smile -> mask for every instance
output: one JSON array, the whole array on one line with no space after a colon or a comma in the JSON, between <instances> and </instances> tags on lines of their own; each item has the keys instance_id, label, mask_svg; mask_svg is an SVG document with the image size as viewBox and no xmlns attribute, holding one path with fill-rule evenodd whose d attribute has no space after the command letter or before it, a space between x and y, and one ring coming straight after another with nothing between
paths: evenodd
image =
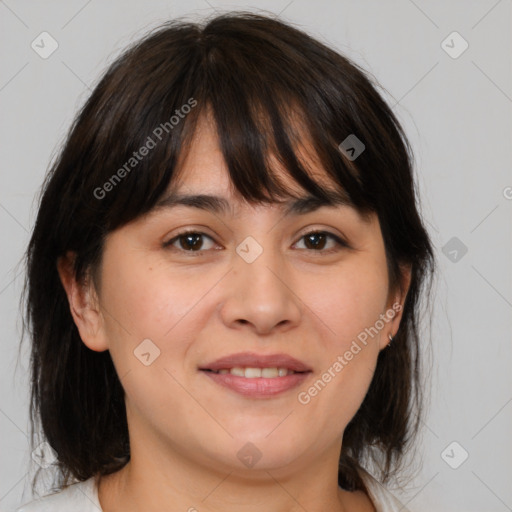
<instances>
[{"instance_id":1,"label":"smile","mask_svg":"<svg viewBox=\"0 0 512 512\"><path fill-rule=\"evenodd\" d=\"M291 374L298 373L294 371L280 366L280 368L276 367L261 368L255 367L235 367L231 368L228 368L216 370L209 370L218 374L231 374L239 377L252 378L271 378L284 377Z\"/></svg>"},{"instance_id":2,"label":"smile","mask_svg":"<svg viewBox=\"0 0 512 512\"><path fill-rule=\"evenodd\" d=\"M273 368L235 367L230 369L221 369L216 371L208 370L201 370L199 371L220 387L233 392L244 397L251 398L268 399L291 390L301 385L309 376L312 372L308 371L304 372L297 372L283 368L271 367ZM279 375L280 370L282 375Z\"/></svg>"}]
</instances>

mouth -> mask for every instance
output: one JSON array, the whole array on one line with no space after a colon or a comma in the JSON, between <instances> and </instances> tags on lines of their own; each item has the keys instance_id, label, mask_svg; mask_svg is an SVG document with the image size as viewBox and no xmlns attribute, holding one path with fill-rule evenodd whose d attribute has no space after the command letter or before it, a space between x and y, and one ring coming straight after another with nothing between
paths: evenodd
<instances>
[{"instance_id":1,"label":"mouth","mask_svg":"<svg viewBox=\"0 0 512 512\"><path fill-rule=\"evenodd\" d=\"M285 354L264 355L252 353L239 353L219 359L198 369L217 384L245 397L258 398L268 398L292 389L304 382L312 371L305 363Z\"/></svg>"},{"instance_id":2,"label":"mouth","mask_svg":"<svg viewBox=\"0 0 512 512\"><path fill-rule=\"evenodd\" d=\"M247 372L246 378L261 377L258 372L264 370L273 372L277 371L277 375L272 376L287 376L283 371L299 373L311 371L311 368L303 362L293 357L283 353L275 354L261 354L250 352L243 352L229 355L218 359L202 366L198 369L227 373L235 371L234 375L241 376L245 376L246 369ZM244 370L244 375L240 371Z\"/></svg>"},{"instance_id":3,"label":"mouth","mask_svg":"<svg viewBox=\"0 0 512 512\"><path fill-rule=\"evenodd\" d=\"M231 368L225 368L217 370L208 369L202 370L204 371L222 375L229 374L249 379L256 378L278 378L297 373L306 373L304 372L296 372L290 369L282 367L265 367L261 368L257 367L235 367Z\"/></svg>"}]
</instances>

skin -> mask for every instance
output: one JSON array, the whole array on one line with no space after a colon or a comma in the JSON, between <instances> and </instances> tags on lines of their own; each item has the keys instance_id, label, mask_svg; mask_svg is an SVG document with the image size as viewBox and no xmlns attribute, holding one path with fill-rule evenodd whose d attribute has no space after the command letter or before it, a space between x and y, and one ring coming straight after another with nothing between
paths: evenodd
<instances>
[{"instance_id":1,"label":"skin","mask_svg":"<svg viewBox=\"0 0 512 512\"><path fill-rule=\"evenodd\" d=\"M411 275L405 272L402 290L390 290L382 235L376 215L366 222L350 206L324 207L307 215L284 218L279 205L250 206L234 194L212 124L204 117L195 135L191 151L183 163L178 188L181 192L210 193L228 198L237 215L222 215L182 206L141 217L108 235L100 271L101 287L77 283L71 270L72 255L59 261L59 271L75 322L85 345L95 351L109 350L124 388L132 458L122 470L99 479L99 500L104 511L239 511L375 511L365 493L343 491L337 484L337 466L345 427L361 405L371 381L379 352L399 328L400 312L306 405L299 403L297 393L308 389L350 346L355 337L396 303L403 304ZM245 350L265 354L286 353L306 363L314 370L303 385L271 398L247 398L213 382L197 368L220 357ZM172 248L161 246L186 227L204 233L201 257L186 251L186 240L176 241ZM307 245L303 235L319 229L344 237L351 248L339 247L328 237L320 250ZM263 247L263 253L251 264L242 259L234 249L249 235ZM147 367L133 354L137 346L148 337L160 349L160 355ZM263 457L250 469L237 458L237 453L247 442L254 443ZM280 176L293 191L305 192L281 171Z\"/></svg>"}]
</instances>

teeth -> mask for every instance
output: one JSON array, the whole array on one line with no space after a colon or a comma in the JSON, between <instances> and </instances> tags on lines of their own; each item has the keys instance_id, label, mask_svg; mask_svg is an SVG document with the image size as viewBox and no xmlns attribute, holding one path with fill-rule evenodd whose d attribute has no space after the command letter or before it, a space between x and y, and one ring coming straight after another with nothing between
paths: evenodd
<instances>
[{"instance_id":1,"label":"teeth","mask_svg":"<svg viewBox=\"0 0 512 512\"><path fill-rule=\"evenodd\" d=\"M281 368L273 367L269 368L239 367L234 367L230 369L222 369L217 371L216 373L223 374L229 373L236 376L248 378L270 378L283 377L290 374L297 373L292 370L288 370L287 368Z\"/></svg>"},{"instance_id":2,"label":"teeth","mask_svg":"<svg viewBox=\"0 0 512 512\"><path fill-rule=\"evenodd\" d=\"M276 368L265 368L261 369L261 377L268 378L273 378L278 377L278 369ZM247 377L247 372L246 375Z\"/></svg>"},{"instance_id":3,"label":"teeth","mask_svg":"<svg viewBox=\"0 0 512 512\"><path fill-rule=\"evenodd\" d=\"M258 368L245 368L245 370L241 370L245 372L245 378L258 378L262 376L262 369Z\"/></svg>"},{"instance_id":4,"label":"teeth","mask_svg":"<svg viewBox=\"0 0 512 512\"><path fill-rule=\"evenodd\" d=\"M245 372L243 368L239 367L235 367L230 370L230 372L231 374L236 376L245 377Z\"/></svg>"}]
</instances>

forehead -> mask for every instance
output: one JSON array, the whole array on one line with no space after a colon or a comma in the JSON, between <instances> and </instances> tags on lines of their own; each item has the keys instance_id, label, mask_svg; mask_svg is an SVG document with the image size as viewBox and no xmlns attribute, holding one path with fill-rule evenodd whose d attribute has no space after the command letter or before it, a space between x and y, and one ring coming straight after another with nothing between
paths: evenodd
<instances>
[{"instance_id":1,"label":"forehead","mask_svg":"<svg viewBox=\"0 0 512 512\"><path fill-rule=\"evenodd\" d=\"M181 154L176 167L171 186L165 195L168 204L171 197L179 201L181 197L203 195L228 198L230 205L223 201L212 200L211 204L216 204L219 210L233 209L233 203L244 201L232 183L227 165L224 159L217 131L211 117L211 112L198 118L196 127L187 150ZM351 204L348 195L332 179L322 167L316 154L311 145L307 141L296 147L296 155L308 170L309 175L326 190L333 191L340 203ZM266 155L273 176L289 193L281 199L288 203L291 196L302 198L309 197L308 206L314 202L307 190L300 186L278 160L272 152ZM307 207L303 201L300 207Z\"/></svg>"}]
</instances>

